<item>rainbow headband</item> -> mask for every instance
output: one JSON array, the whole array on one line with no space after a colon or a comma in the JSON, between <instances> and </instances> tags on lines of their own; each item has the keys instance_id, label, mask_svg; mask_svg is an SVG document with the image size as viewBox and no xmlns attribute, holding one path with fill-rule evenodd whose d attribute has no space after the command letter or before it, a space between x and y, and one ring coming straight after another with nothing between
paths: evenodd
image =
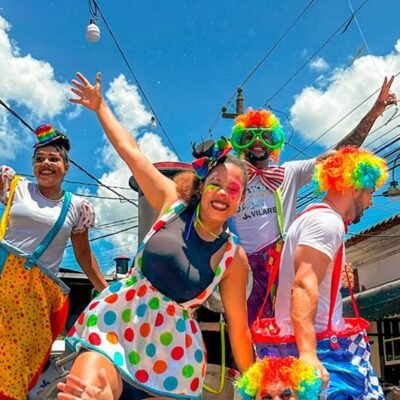
<instances>
[{"instance_id":1,"label":"rainbow headband","mask_svg":"<svg viewBox=\"0 0 400 400\"><path fill-rule=\"evenodd\" d=\"M314 176L314 182L317 186L319 192L324 192L330 190L341 192L348 189L376 189L382 187L388 176L388 171L386 163L383 159L373 154L369 150L352 146L346 146L337 151L336 153L325 160L317 164Z\"/></svg>"},{"instance_id":2,"label":"rainbow headband","mask_svg":"<svg viewBox=\"0 0 400 400\"><path fill-rule=\"evenodd\" d=\"M266 128L271 130L271 135L274 142L274 136L276 144L283 133L283 130L279 120L272 112L263 109L257 110L253 110L250 107L246 113L238 116L235 120L235 124L232 130L232 136L236 134L241 134L245 128ZM271 152L271 157L275 160L273 161L278 161L280 151L283 149L283 142L282 145L279 149L276 149ZM239 155L243 152L239 150L235 150Z\"/></svg>"},{"instance_id":3,"label":"rainbow headband","mask_svg":"<svg viewBox=\"0 0 400 400\"><path fill-rule=\"evenodd\" d=\"M322 387L322 380L318 378L316 370L310 365L297 358L291 357L277 358L279 357L267 357L256 362L235 382L235 386L238 390L240 395L246 400L250 400L258 394L262 396L270 395L271 397L278 396L288 388L297 395L296 399L305 400L317 399Z\"/></svg>"}]
</instances>

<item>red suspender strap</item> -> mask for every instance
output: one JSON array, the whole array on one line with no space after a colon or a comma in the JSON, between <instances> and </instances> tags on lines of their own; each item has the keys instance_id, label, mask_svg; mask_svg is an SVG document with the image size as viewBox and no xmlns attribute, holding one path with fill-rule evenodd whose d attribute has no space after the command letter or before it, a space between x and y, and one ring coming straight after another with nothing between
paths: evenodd
<instances>
[{"instance_id":1,"label":"red suspender strap","mask_svg":"<svg viewBox=\"0 0 400 400\"><path fill-rule=\"evenodd\" d=\"M276 260L273 264L271 270L266 293L263 303L259 311L257 316L257 320L260 320L261 318L273 285L274 284L279 271L280 262L282 251L278 251L274 256ZM298 218L305 213L317 209L330 209L330 207L326 205L320 204L316 204L309 207L299 214L296 218ZM283 245L283 242L280 243Z\"/></svg>"}]
</instances>

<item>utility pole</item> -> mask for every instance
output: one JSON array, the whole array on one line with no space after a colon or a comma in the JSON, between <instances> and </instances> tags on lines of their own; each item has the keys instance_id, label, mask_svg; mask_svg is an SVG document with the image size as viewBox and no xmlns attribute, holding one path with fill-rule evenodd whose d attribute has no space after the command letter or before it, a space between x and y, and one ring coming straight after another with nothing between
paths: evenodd
<instances>
[{"instance_id":1,"label":"utility pole","mask_svg":"<svg viewBox=\"0 0 400 400\"><path fill-rule=\"evenodd\" d=\"M221 110L222 114L222 118L233 119L240 115L244 113L244 103L243 90L241 87L237 88L236 105L236 113L228 113L227 111L227 107L223 106Z\"/></svg>"}]
</instances>

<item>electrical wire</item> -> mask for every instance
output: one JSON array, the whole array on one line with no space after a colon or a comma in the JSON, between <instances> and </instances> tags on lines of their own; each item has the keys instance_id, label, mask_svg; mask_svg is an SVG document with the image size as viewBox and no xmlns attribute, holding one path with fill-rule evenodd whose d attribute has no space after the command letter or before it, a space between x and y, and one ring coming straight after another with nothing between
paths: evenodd
<instances>
[{"instance_id":1,"label":"electrical wire","mask_svg":"<svg viewBox=\"0 0 400 400\"><path fill-rule=\"evenodd\" d=\"M295 72L295 73L291 75L288 80L277 89L265 102L264 107L271 102L271 100L277 96L298 74L308 64L339 32L351 22L353 18L369 0L365 0L354 12L353 15L347 18L344 23L341 24L324 42Z\"/></svg>"},{"instance_id":2,"label":"electrical wire","mask_svg":"<svg viewBox=\"0 0 400 400\"><path fill-rule=\"evenodd\" d=\"M360 35L364 45L367 49L369 55L372 55L372 53L368 44L363 33L357 17L354 12L354 10L351 0L348 0L348 4L354 16L354 20L358 29ZM379 68L374 59L375 58L371 58L372 61L380 77L382 74Z\"/></svg>"},{"instance_id":3,"label":"electrical wire","mask_svg":"<svg viewBox=\"0 0 400 400\"><path fill-rule=\"evenodd\" d=\"M126 223L133 220L137 220L139 218L136 216L134 217L126 218L115 221L104 223L96 225L96 228L101 229L101 228L110 226L122 223Z\"/></svg>"},{"instance_id":4,"label":"electrical wire","mask_svg":"<svg viewBox=\"0 0 400 400\"><path fill-rule=\"evenodd\" d=\"M119 198L124 200L132 204L137 207L137 203L127 198L123 195L119 193L118 192L107 185L103 183L87 170L71 159L70 158L70 163L74 165L77 168L96 182L101 186L107 189L117 195ZM36 135L35 131L18 113L9 106L1 99L0 100L0 105L1 105L14 116L24 125L32 132Z\"/></svg>"},{"instance_id":5,"label":"electrical wire","mask_svg":"<svg viewBox=\"0 0 400 400\"><path fill-rule=\"evenodd\" d=\"M79 181L73 181L65 179L62 181L65 183L80 185L84 186L88 186L101 187L101 185L96 183L83 182ZM126 190L132 191L133 189L129 187L118 186L108 185L110 187L115 189ZM34 178L34 175L25 173L18 173L18 175L27 177L32 178Z\"/></svg>"},{"instance_id":6,"label":"electrical wire","mask_svg":"<svg viewBox=\"0 0 400 400\"><path fill-rule=\"evenodd\" d=\"M366 102L377 93L381 90L381 87L377 89L361 102L350 111L342 117L335 123L321 134L304 148L303 151L308 149L309 148L323 137L338 125ZM293 159L296 159L299 155L300 153L293 155ZM393 76L397 77L400 73L400 71Z\"/></svg>"},{"instance_id":7,"label":"electrical wire","mask_svg":"<svg viewBox=\"0 0 400 400\"><path fill-rule=\"evenodd\" d=\"M138 228L138 224L137 224L126 228L125 228L115 232L99 236L92 238L89 239L89 242L93 242L101 239L113 236L133 229ZM68 248L72 247L72 245L69 245L65 247Z\"/></svg>"},{"instance_id":8,"label":"electrical wire","mask_svg":"<svg viewBox=\"0 0 400 400\"><path fill-rule=\"evenodd\" d=\"M113 32L96 0L91 0L88 2L92 1L96 9L99 13L113 40L115 44L127 67L136 83L136 84L152 113L156 119L159 126L166 138L169 144L178 157L181 162L181 158L171 139L167 133L165 129L161 120L157 114L143 88L139 81L139 80L134 71L117 40Z\"/></svg>"},{"instance_id":9,"label":"electrical wire","mask_svg":"<svg viewBox=\"0 0 400 400\"><path fill-rule=\"evenodd\" d=\"M294 27L297 23L304 15L311 6L314 0L310 0L289 26L272 46L250 72L243 80L239 87L243 88L256 72L268 58L288 34ZM207 130L210 135L212 131L218 123L222 117L221 111L216 116L209 129ZM226 105L232 104L232 100L236 97L236 92L225 102L225 106Z\"/></svg>"},{"instance_id":10,"label":"electrical wire","mask_svg":"<svg viewBox=\"0 0 400 400\"><path fill-rule=\"evenodd\" d=\"M92 198L104 200L116 200L122 203L129 200L131 203L135 201L137 199L129 199L125 200L120 198L121 197L111 197L95 195L90 194L78 193L71 192L72 194L76 196L88 198Z\"/></svg>"}]
</instances>

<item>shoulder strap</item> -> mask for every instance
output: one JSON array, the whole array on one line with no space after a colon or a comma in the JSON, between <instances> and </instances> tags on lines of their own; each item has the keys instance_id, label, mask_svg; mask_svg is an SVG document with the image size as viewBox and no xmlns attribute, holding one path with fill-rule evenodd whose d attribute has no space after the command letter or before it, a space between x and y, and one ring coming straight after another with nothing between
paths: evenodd
<instances>
[{"instance_id":1,"label":"shoulder strap","mask_svg":"<svg viewBox=\"0 0 400 400\"><path fill-rule=\"evenodd\" d=\"M259 311L257 316L257 320L261 320L263 312L272 289L273 284L274 284L278 274L280 266L280 260L282 253L282 248L284 244L283 240L278 240L274 254L275 261L272 266L269 279L265 297L262 305ZM305 213L316 209L330 208L322 204L316 204L309 207L299 214L296 218L298 218ZM278 206L277 202L277 210L279 216ZM279 217L278 220L279 222Z\"/></svg>"},{"instance_id":2,"label":"shoulder strap","mask_svg":"<svg viewBox=\"0 0 400 400\"><path fill-rule=\"evenodd\" d=\"M4 238L6 232L9 214L17 184L20 181L21 177L17 175L15 175L11 182L9 191L9 195L6 207L2 216L2 218L0 224L0 240L1 242Z\"/></svg>"},{"instance_id":3,"label":"shoulder strap","mask_svg":"<svg viewBox=\"0 0 400 400\"><path fill-rule=\"evenodd\" d=\"M280 234L282 239L285 239L284 218L283 203L282 196L282 192L280 188L277 188L273 193L274 195L275 203L277 210L277 220Z\"/></svg>"},{"instance_id":4,"label":"shoulder strap","mask_svg":"<svg viewBox=\"0 0 400 400\"><path fill-rule=\"evenodd\" d=\"M36 249L27 259L25 263L25 267L29 269L33 266L48 247L53 240L56 236L64 223L67 214L71 203L72 198L72 194L69 192L65 192L64 197L63 204L59 216L57 220L51 229Z\"/></svg>"},{"instance_id":5,"label":"shoulder strap","mask_svg":"<svg viewBox=\"0 0 400 400\"><path fill-rule=\"evenodd\" d=\"M333 271L332 275L332 279L330 300L329 313L327 331L332 333L332 319L336 301L339 290L339 283L341 279L341 273L343 261L343 256L344 248L343 243L339 249L335 258ZM352 287L351 287L348 275L346 270L347 279L349 282L349 290L351 298L353 310L355 317L358 318L360 317L358 307L354 295Z\"/></svg>"}]
</instances>

